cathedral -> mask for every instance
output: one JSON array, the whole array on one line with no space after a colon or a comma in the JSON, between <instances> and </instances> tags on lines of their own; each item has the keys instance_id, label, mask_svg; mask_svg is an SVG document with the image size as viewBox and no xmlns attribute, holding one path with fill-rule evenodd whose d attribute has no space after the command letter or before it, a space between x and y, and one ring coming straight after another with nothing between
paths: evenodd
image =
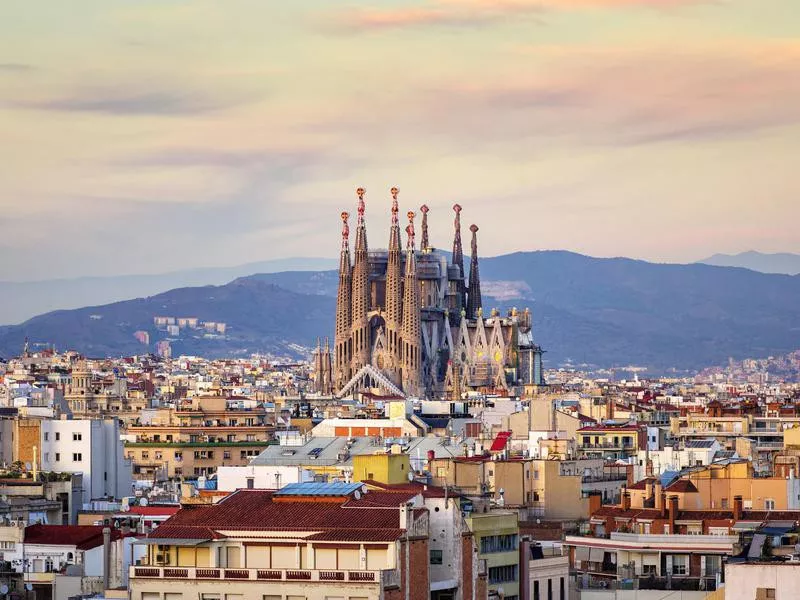
<instances>
[{"instance_id":1,"label":"cathedral","mask_svg":"<svg viewBox=\"0 0 800 600\"><path fill-rule=\"evenodd\" d=\"M401 235L397 187L392 189L391 218L388 235L388 250L369 250L365 214L365 190L359 187L355 240L352 256L350 248L349 212L341 212L342 230L334 344L318 345L314 358L317 392L343 397L356 392L375 391L384 396L459 399L468 391L506 394L518 392L523 386L543 385L541 348L533 343L530 311L512 309L504 316L496 310L483 314L477 244L478 227L471 224L471 254L468 278L465 270L461 236L461 206L455 204L454 237L451 259L431 246L428 234L428 206L421 206L421 231L419 249L416 244L415 212L408 211L405 237Z\"/></svg>"}]
</instances>

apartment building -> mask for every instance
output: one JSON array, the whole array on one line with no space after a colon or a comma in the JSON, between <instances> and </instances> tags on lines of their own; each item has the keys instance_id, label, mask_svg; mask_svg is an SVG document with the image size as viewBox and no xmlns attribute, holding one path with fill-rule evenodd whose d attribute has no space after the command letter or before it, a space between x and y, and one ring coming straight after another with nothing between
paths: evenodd
<instances>
[{"instance_id":1,"label":"apartment building","mask_svg":"<svg viewBox=\"0 0 800 600\"><path fill-rule=\"evenodd\" d=\"M251 400L218 396L197 397L178 408L144 410L138 423L128 427L125 434L125 451L133 466L134 479L157 481L181 477L209 476L222 466L244 466L270 444L274 430L272 420L263 406Z\"/></svg>"},{"instance_id":2,"label":"apartment building","mask_svg":"<svg viewBox=\"0 0 800 600\"><path fill-rule=\"evenodd\" d=\"M83 482L82 503L87 503L94 499L109 498L119 499L132 494L131 464L125 457L121 437L120 421L115 418L104 419L41 420L40 457L41 470L62 473L81 473Z\"/></svg>"},{"instance_id":3,"label":"apartment building","mask_svg":"<svg viewBox=\"0 0 800 600\"><path fill-rule=\"evenodd\" d=\"M185 507L147 537L148 553L142 564L130 568L130 599L135 600L209 600L214 599L261 600L268 598L324 600L332 597L354 599L429 600L430 522L428 509L414 507L419 500L416 493L366 491L362 484L311 484L290 485L277 492L241 490L229 495L216 504ZM456 574L463 581L462 600L486 600L485 577L471 570L473 563L468 561L469 569Z\"/></svg>"},{"instance_id":4,"label":"apartment building","mask_svg":"<svg viewBox=\"0 0 800 600\"><path fill-rule=\"evenodd\" d=\"M470 512L465 519L469 529L475 537L479 560L485 561L488 580L489 595L511 600L520 600L520 558L518 513L512 511L495 510L491 512Z\"/></svg>"},{"instance_id":5,"label":"apartment building","mask_svg":"<svg viewBox=\"0 0 800 600\"><path fill-rule=\"evenodd\" d=\"M580 428L577 432L577 444L579 453L589 458L601 458L609 460L626 459L636 456L639 451L647 449L647 425L633 424L605 424L585 427Z\"/></svg>"}]
</instances>

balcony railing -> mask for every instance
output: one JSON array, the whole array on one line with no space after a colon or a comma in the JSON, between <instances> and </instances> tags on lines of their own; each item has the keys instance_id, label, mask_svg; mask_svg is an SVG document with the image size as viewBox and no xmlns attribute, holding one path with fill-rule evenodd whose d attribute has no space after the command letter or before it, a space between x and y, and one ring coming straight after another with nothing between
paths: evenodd
<instances>
[{"instance_id":1,"label":"balcony railing","mask_svg":"<svg viewBox=\"0 0 800 600\"><path fill-rule=\"evenodd\" d=\"M349 582L373 584L381 584L385 587L397 586L399 582L399 576L397 570L374 570L370 571L350 570L275 569L271 568L255 569L229 568L170 567L148 566L131 566L130 577L135 578L202 580L228 580L322 582Z\"/></svg>"}]
</instances>

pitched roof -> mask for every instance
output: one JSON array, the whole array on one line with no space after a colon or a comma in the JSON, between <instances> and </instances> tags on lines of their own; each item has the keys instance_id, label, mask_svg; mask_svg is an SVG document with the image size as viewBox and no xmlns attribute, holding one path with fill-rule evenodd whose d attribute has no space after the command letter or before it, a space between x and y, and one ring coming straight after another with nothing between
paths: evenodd
<instances>
[{"instance_id":1,"label":"pitched roof","mask_svg":"<svg viewBox=\"0 0 800 600\"><path fill-rule=\"evenodd\" d=\"M688 479L678 479L667 487L664 491L680 493L694 492L698 492L698 488Z\"/></svg>"},{"instance_id":2,"label":"pitched roof","mask_svg":"<svg viewBox=\"0 0 800 600\"><path fill-rule=\"evenodd\" d=\"M26 544L73 546L81 550L87 550L103 545L103 526L87 526L49 525L38 524L25 527L24 540ZM121 531L111 528L111 541L122 538Z\"/></svg>"},{"instance_id":3,"label":"pitched roof","mask_svg":"<svg viewBox=\"0 0 800 600\"><path fill-rule=\"evenodd\" d=\"M351 498L344 502L313 502L306 498L295 501L285 497L280 501L275 501L272 492L260 490L239 490L213 505L187 506L166 521L148 536L152 538L210 539L221 530L228 531L315 531L333 536L336 532L359 531L353 534L366 540L375 535L374 530L391 530L395 540L403 533L400 527L400 505L414 494L370 492L359 499ZM425 511L417 508L415 514ZM381 533L384 538L390 534Z\"/></svg>"}]
</instances>

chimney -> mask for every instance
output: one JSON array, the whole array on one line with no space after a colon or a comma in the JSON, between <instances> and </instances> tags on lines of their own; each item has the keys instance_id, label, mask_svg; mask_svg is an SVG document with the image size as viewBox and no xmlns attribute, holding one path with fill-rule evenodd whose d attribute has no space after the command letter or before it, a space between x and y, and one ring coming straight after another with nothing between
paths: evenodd
<instances>
[{"instance_id":1,"label":"chimney","mask_svg":"<svg viewBox=\"0 0 800 600\"><path fill-rule=\"evenodd\" d=\"M734 521L738 521L742 518L743 506L743 500L742 496L738 495L733 497L733 515Z\"/></svg>"},{"instance_id":2,"label":"chimney","mask_svg":"<svg viewBox=\"0 0 800 600\"><path fill-rule=\"evenodd\" d=\"M631 498L630 493L627 489L623 492L622 497L622 510L629 510L631 507Z\"/></svg>"},{"instance_id":3,"label":"chimney","mask_svg":"<svg viewBox=\"0 0 800 600\"><path fill-rule=\"evenodd\" d=\"M678 508L678 496L674 495L669 497L669 516L670 534L675 534L675 522L677 518Z\"/></svg>"},{"instance_id":4,"label":"chimney","mask_svg":"<svg viewBox=\"0 0 800 600\"><path fill-rule=\"evenodd\" d=\"M103 535L103 578L104 590L110 589L110 543L111 531L109 527L104 527L102 531Z\"/></svg>"},{"instance_id":5,"label":"chimney","mask_svg":"<svg viewBox=\"0 0 800 600\"><path fill-rule=\"evenodd\" d=\"M407 531L407 536L410 529L411 529L413 518L412 507L412 503L408 502L403 504L400 508L400 519L399 528Z\"/></svg>"},{"instance_id":6,"label":"chimney","mask_svg":"<svg viewBox=\"0 0 800 600\"><path fill-rule=\"evenodd\" d=\"M614 402L613 398L608 397L606 400L606 420L614 420Z\"/></svg>"},{"instance_id":7,"label":"chimney","mask_svg":"<svg viewBox=\"0 0 800 600\"><path fill-rule=\"evenodd\" d=\"M665 515L665 495L661 481L657 477L654 487L654 508L660 511L661 516L664 517Z\"/></svg>"}]
</instances>

